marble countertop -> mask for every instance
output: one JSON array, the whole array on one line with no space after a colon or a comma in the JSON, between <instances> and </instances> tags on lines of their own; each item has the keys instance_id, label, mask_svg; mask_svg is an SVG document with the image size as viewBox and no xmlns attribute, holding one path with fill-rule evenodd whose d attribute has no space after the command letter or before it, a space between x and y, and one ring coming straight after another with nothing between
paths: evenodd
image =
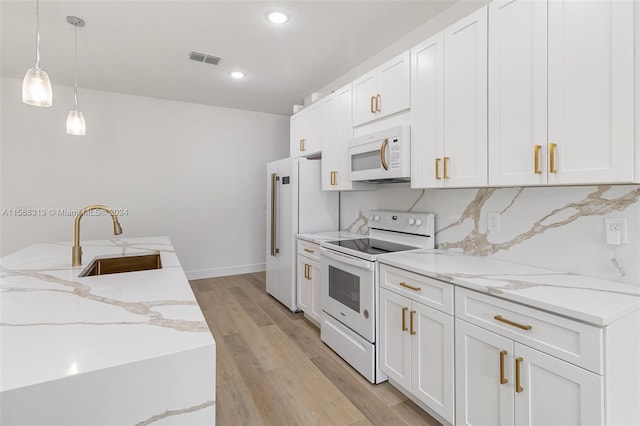
<instances>
[{"instance_id":1,"label":"marble countertop","mask_svg":"<svg viewBox=\"0 0 640 426\"><path fill-rule=\"evenodd\" d=\"M52 243L36 244L0 259L0 392L64 378L216 344L215 343L168 237L146 237L82 242L83 254L83 266L71 268L71 243ZM79 278L78 274L97 256L160 252L163 269L147 271Z\"/></svg>"},{"instance_id":2,"label":"marble countertop","mask_svg":"<svg viewBox=\"0 0 640 426\"><path fill-rule=\"evenodd\" d=\"M341 239L350 239L365 238L369 236L365 235L359 234L343 231L330 231L328 232L324 232L312 234L298 234L297 237L304 240L315 243L320 243L324 241L329 241Z\"/></svg>"},{"instance_id":3,"label":"marble countertop","mask_svg":"<svg viewBox=\"0 0 640 426\"><path fill-rule=\"evenodd\" d=\"M379 256L379 262L457 285L544 310L598 326L605 326L619 318L640 308L640 286L555 271L538 267L512 263L488 257L465 255L448 251L430 250L416 250L416 251L388 254Z\"/></svg>"}]
</instances>

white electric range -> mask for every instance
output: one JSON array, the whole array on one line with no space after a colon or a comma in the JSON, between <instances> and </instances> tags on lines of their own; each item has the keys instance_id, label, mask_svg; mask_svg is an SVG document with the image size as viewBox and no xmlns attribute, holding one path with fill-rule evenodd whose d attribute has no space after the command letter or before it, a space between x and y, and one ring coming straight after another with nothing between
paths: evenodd
<instances>
[{"instance_id":1,"label":"white electric range","mask_svg":"<svg viewBox=\"0 0 640 426\"><path fill-rule=\"evenodd\" d=\"M379 267L377 259L385 254L434 247L434 215L429 213L415 213L381 210L371 211L369 219L370 236L360 239L326 241L321 243L321 296L322 310L321 339L352 366L372 383L380 383L388 378L379 369L379 351L376 344L379 340Z\"/></svg>"}]
</instances>

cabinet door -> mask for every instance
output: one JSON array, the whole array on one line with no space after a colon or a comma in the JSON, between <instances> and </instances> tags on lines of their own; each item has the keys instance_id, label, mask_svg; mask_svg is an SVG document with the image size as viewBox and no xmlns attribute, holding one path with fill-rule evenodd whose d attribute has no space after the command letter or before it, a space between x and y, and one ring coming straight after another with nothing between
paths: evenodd
<instances>
[{"instance_id":1,"label":"cabinet door","mask_svg":"<svg viewBox=\"0 0 640 426\"><path fill-rule=\"evenodd\" d=\"M412 308L410 312L414 317L413 330L417 333L412 337L411 348L411 369L412 383L411 392L419 399L449 422L454 424L454 321L452 316L441 312L416 302L412 302Z\"/></svg>"},{"instance_id":2,"label":"cabinet door","mask_svg":"<svg viewBox=\"0 0 640 426\"><path fill-rule=\"evenodd\" d=\"M603 377L523 345L515 343L515 360L520 359L519 365L520 373L520 389L516 389L515 398L515 424L520 425L599 425L604 424L603 394Z\"/></svg>"},{"instance_id":3,"label":"cabinet door","mask_svg":"<svg viewBox=\"0 0 640 426\"><path fill-rule=\"evenodd\" d=\"M291 116L290 121L290 156L294 158L302 156L301 146L302 148L301 142L304 123L304 110Z\"/></svg>"},{"instance_id":4,"label":"cabinet door","mask_svg":"<svg viewBox=\"0 0 640 426\"><path fill-rule=\"evenodd\" d=\"M340 163L338 148L339 143L337 94L333 93L322 100L322 160L321 164L322 172L322 190L338 190L337 177L339 169Z\"/></svg>"},{"instance_id":5,"label":"cabinet door","mask_svg":"<svg viewBox=\"0 0 640 426\"><path fill-rule=\"evenodd\" d=\"M409 309L412 305L410 300L385 289L381 289L380 302L380 367L383 372L407 390L411 389L411 336L409 332Z\"/></svg>"},{"instance_id":6,"label":"cabinet door","mask_svg":"<svg viewBox=\"0 0 640 426\"><path fill-rule=\"evenodd\" d=\"M377 109L381 118L410 108L410 55L408 50L402 54L392 59L379 67L378 68L378 90L377 95L381 96L377 100Z\"/></svg>"},{"instance_id":7,"label":"cabinet door","mask_svg":"<svg viewBox=\"0 0 640 426\"><path fill-rule=\"evenodd\" d=\"M320 272L320 263L314 260L310 260L308 273L310 282L311 294L310 300L311 309L307 312L311 318L320 323L322 310L321 305L321 292L320 285L321 287Z\"/></svg>"},{"instance_id":8,"label":"cabinet door","mask_svg":"<svg viewBox=\"0 0 640 426\"><path fill-rule=\"evenodd\" d=\"M548 6L549 31L548 80L549 105L548 118L549 144L556 144L554 155L554 165L550 164L549 182L556 184L622 182L632 181L634 150L633 134L634 88L634 1L597 1L593 2L551 1Z\"/></svg>"},{"instance_id":9,"label":"cabinet door","mask_svg":"<svg viewBox=\"0 0 640 426\"><path fill-rule=\"evenodd\" d=\"M301 135L304 140L302 154L305 156L321 152L322 140L322 102L318 102L308 107L305 111L304 126Z\"/></svg>"},{"instance_id":10,"label":"cabinet door","mask_svg":"<svg viewBox=\"0 0 640 426\"><path fill-rule=\"evenodd\" d=\"M514 425L514 405L513 346L513 341L456 318L455 323L456 417L456 425ZM503 366L505 383L501 383L501 356L503 360ZM501 355L502 350L507 352Z\"/></svg>"},{"instance_id":11,"label":"cabinet door","mask_svg":"<svg viewBox=\"0 0 640 426\"><path fill-rule=\"evenodd\" d=\"M312 293L311 292L311 281L307 277L308 266L310 261L305 257L298 255L297 260L297 303L299 309L306 313L311 311L311 305L310 305Z\"/></svg>"},{"instance_id":12,"label":"cabinet door","mask_svg":"<svg viewBox=\"0 0 640 426\"><path fill-rule=\"evenodd\" d=\"M411 111L413 124L411 138L411 188L437 187L441 185L442 168L436 173L435 161L442 161L444 144L444 81L443 77L444 67L444 34L441 32L415 47L411 51Z\"/></svg>"},{"instance_id":13,"label":"cabinet door","mask_svg":"<svg viewBox=\"0 0 640 426\"><path fill-rule=\"evenodd\" d=\"M487 184L487 8L486 6L444 30L445 54L444 77L445 85L444 89L445 147L445 156L443 160L443 174L444 184L449 187L483 186Z\"/></svg>"},{"instance_id":14,"label":"cabinet door","mask_svg":"<svg viewBox=\"0 0 640 426\"><path fill-rule=\"evenodd\" d=\"M489 185L538 185L547 183L546 153L547 149L547 3L543 1L517 0L496 0L489 4L488 74L489 78L488 98L489 166Z\"/></svg>"},{"instance_id":15,"label":"cabinet door","mask_svg":"<svg viewBox=\"0 0 640 426\"><path fill-rule=\"evenodd\" d=\"M375 98L377 94L377 70L373 70L353 82L353 125L357 126L377 118L377 114L375 108Z\"/></svg>"},{"instance_id":16,"label":"cabinet door","mask_svg":"<svg viewBox=\"0 0 640 426\"><path fill-rule=\"evenodd\" d=\"M349 170L348 145L354 136L352 114L352 85L350 84L336 91L337 105L337 130L338 134L337 143L337 153L339 160L339 165L336 180L340 190L365 189L370 189L372 185L357 182L353 183L349 178Z\"/></svg>"}]
</instances>

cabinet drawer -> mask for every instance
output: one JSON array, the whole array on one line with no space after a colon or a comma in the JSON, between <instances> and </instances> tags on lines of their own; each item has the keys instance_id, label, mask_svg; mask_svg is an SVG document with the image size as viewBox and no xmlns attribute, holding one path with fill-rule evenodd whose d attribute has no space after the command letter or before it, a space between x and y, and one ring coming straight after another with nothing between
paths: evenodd
<instances>
[{"instance_id":1,"label":"cabinet drawer","mask_svg":"<svg viewBox=\"0 0 640 426\"><path fill-rule=\"evenodd\" d=\"M526 345L537 349L599 374L603 374L603 334L602 329L585 324L556 315L491 296L462 288L456 286L455 293L455 316L471 323L492 331Z\"/></svg>"},{"instance_id":2,"label":"cabinet drawer","mask_svg":"<svg viewBox=\"0 0 640 426\"><path fill-rule=\"evenodd\" d=\"M383 264L380 266L381 286L396 293L401 294L413 300L446 313L453 315L453 285L421 275Z\"/></svg>"},{"instance_id":3,"label":"cabinet drawer","mask_svg":"<svg viewBox=\"0 0 640 426\"><path fill-rule=\"evenodd\" d=\"M297 253L312 259L313 260L320 261L320 253L319 244L314 243L306 241L307 240L298 239L298 249Z\"/></svg>"}]
</instances>

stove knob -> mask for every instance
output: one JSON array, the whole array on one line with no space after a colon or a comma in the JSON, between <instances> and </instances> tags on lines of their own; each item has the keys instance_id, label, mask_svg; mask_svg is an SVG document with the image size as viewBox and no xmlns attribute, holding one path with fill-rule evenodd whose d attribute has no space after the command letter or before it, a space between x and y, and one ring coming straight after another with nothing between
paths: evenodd
<instances>
[{"instance_id":1,"label":"stove knob","mask_svg":"<svg viewBox=\"0 0 640 426\"><path fill-rule=\"evenodd\" d=\"M414 218L410 218L408 222L409 222L409 225L413 225L415 224L415 220Z\"/></svg>"},{"instance_id":2,"label":"stove knob","mask_svg":"<svg viewBox=\"0 0 640 426\"><path fill-rule=\"evenodd\" d=\"M417 219L415 223L418 226L422 225L423 223L421 219Z\"/></svg>"}]
</instances>

